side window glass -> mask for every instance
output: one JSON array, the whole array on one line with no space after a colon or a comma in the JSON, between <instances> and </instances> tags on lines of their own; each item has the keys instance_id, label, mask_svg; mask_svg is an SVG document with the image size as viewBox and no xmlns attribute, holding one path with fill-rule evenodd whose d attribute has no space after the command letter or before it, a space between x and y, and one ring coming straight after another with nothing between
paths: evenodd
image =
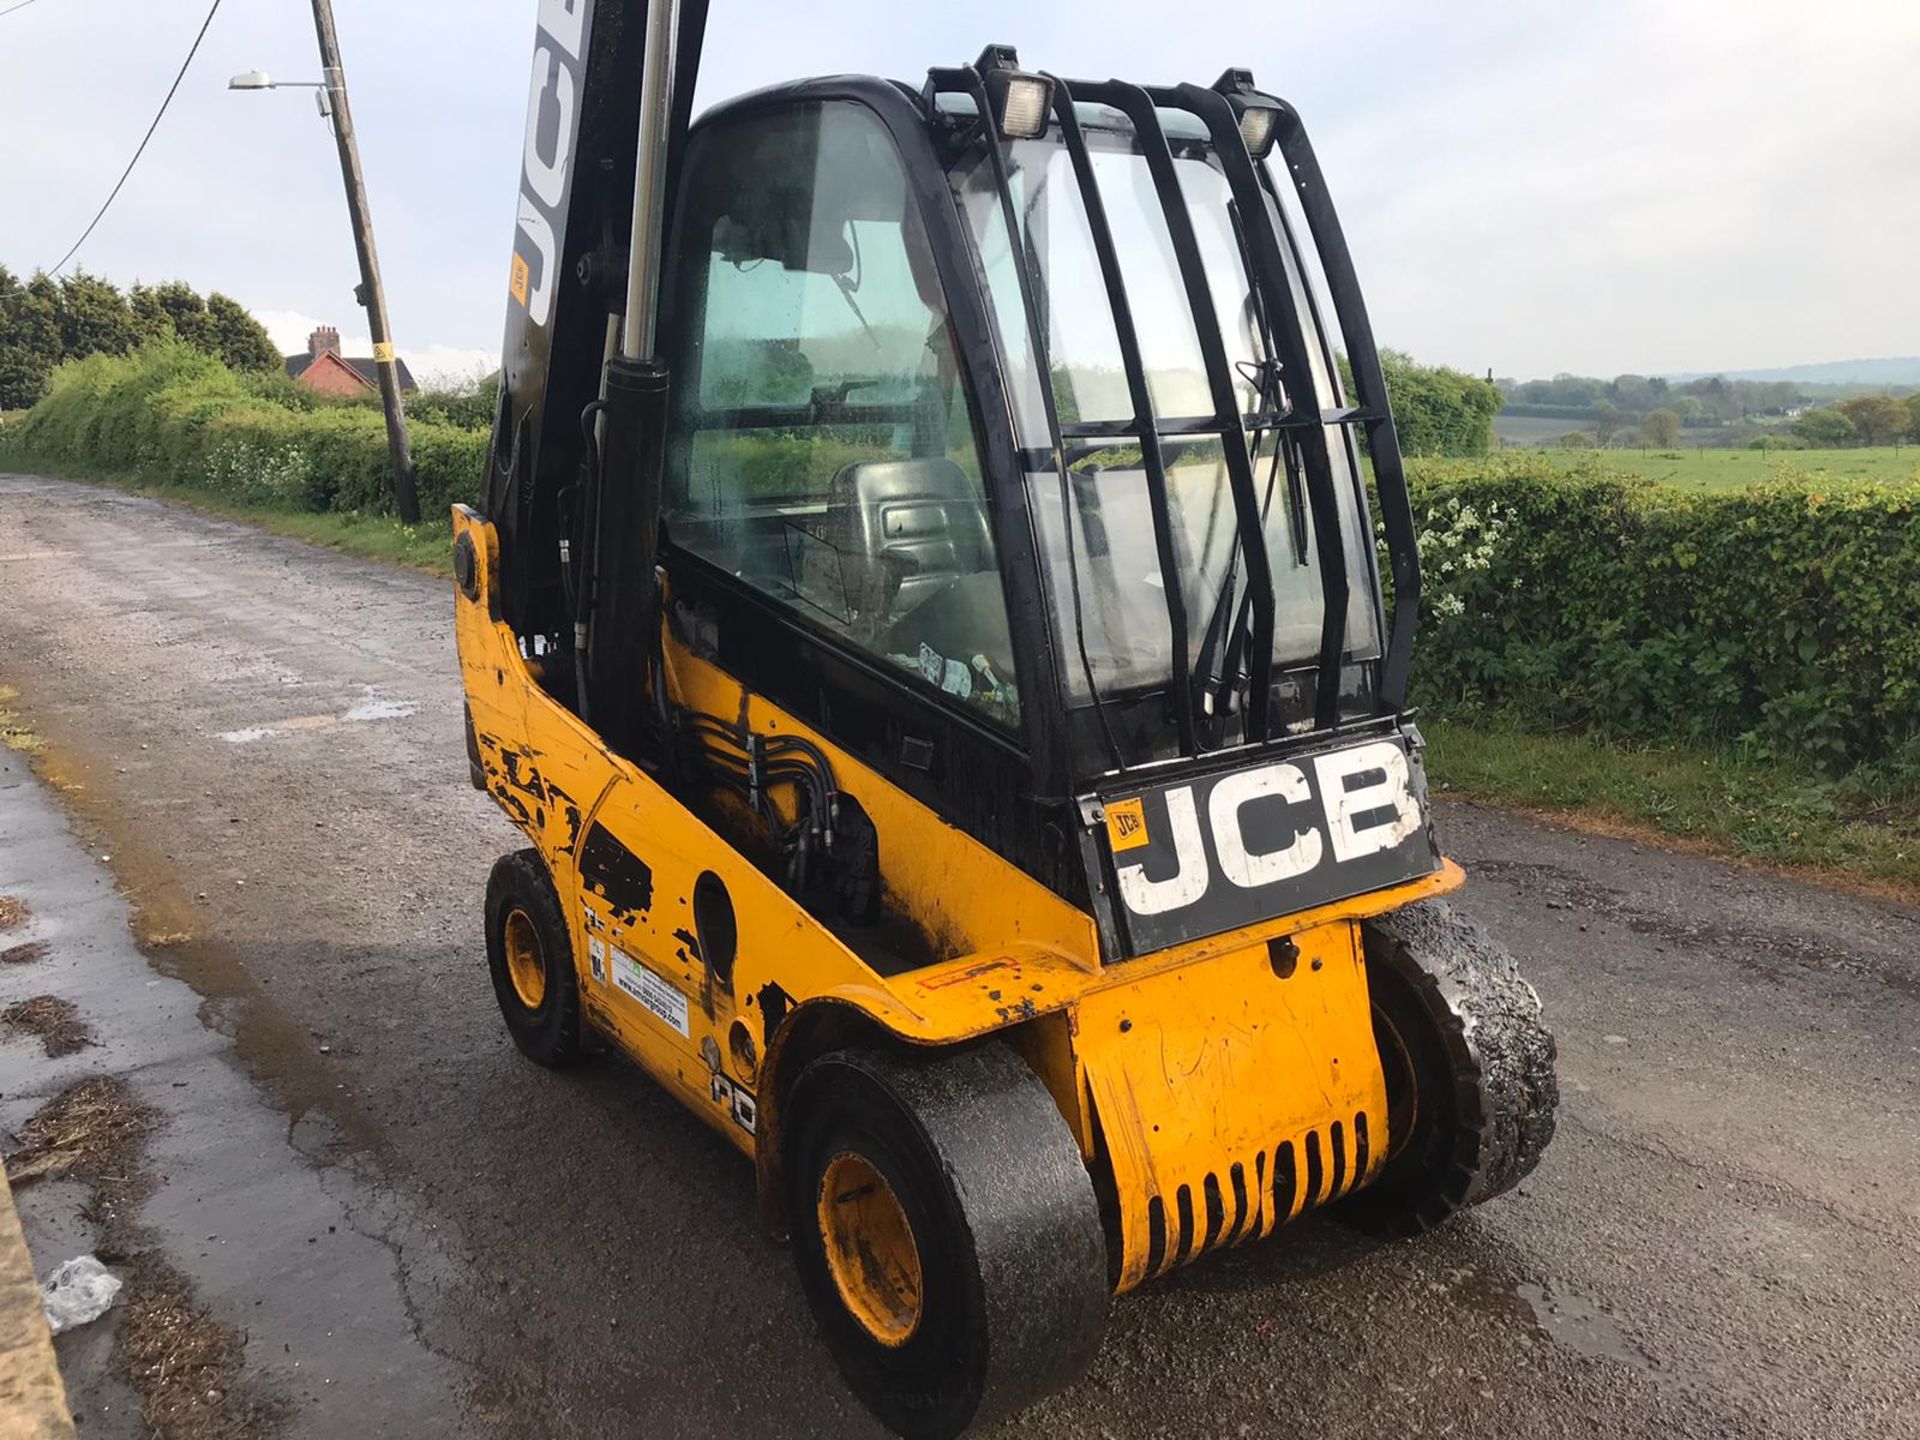
<instances>
[{"instance_id":1,"label":"side window glass","mask_svg":"<svg viewBox=\"0 0 1920 1440\"><path fill-rule=\"evenodd\" d=\"M677 380L665 517L672 540L843 639L916 674L1006 727L1019 723L1019 700L1001 582L968 399L932 257L899 159L881 124L857 104L830 102L708 129L689 152L684 223L672 276L675 320L667 341Z\"/></svg>"}]
</instances>

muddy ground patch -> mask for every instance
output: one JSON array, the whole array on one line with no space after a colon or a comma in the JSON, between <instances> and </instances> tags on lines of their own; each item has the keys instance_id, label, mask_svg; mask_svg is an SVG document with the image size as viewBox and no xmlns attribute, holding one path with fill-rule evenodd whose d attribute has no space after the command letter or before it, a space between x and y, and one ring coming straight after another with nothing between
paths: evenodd
<instances>
[{"instance_id":1,"label":"muddy ground patch","mask_svg":"<svg viewBox=\"0 0 1920 1440\"><path fill-rule=\"evenodd\" d=\"M160 1118L121 1080L96 1076L73 1085L42 1107L21 1129L18 1146L6 1161L9 1178L17 1188L42 1179L71 1176L89 1183L91 1194L84 1214L98 1229L97 1255L126 1278L115 1345L115 1368L141 1397L143 1421L156 1440L267 1440L278 1432L288 1411L283 1399L242 1378L245 1336L215 1319L196 1302L189 1280L165 1260L135 1217L153 1186L145 1164L145 1142Z\"/></svg>"}]
</instances>

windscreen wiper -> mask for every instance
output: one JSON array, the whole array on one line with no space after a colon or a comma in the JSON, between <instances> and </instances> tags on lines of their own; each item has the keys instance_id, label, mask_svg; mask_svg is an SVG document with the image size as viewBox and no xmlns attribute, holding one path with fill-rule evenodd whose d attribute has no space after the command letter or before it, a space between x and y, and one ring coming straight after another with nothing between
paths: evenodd
<instances>
[{"instance_id":1,"label":"windscreen wiper","mask_svg":"<svg viewBox=\"0 0 1920 1440\"><path fill-rule=\"evenodd\" d=\"M1241 594L1237 606L1234 602L1243 547L1235 547L1213 606L1196 661L1193 683L1194 707L1208 727L1207 742L1217 746L1224 733L1225 717L1232 712L1234 693L1247 677L1243 654L1250 620L1251 589ZM1276 432L1274 451L1260 508L1261 533L1263 538L1278 477L1284 438ZM1290 494L1299 488L1298 470L1289 454L1287 465ZM1304 541L1296 524L1293 537L1296 563L1305 564L1304 556L1299 553ZM1256 458L1262 435L1256 430L1249 446ZM1263 362L1263 368L1274 366L1274 362Z\"/></svg>"}]
</instances>

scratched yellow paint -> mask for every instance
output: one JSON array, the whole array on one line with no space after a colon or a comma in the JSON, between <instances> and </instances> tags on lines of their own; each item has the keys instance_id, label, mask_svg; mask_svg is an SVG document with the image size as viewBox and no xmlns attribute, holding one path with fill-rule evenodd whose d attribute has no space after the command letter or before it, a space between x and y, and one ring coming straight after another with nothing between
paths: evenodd
<instances>
[{"instance_id":1,"label":"scratched yellow paint","mask_svg":"<svg viewBox=\"0 0 1920 1440\"><path fill-rule=\"evenodd\" d=\"M1458 886L1456 866L1407 884L1115 964L1102 966L1092 920L786 712L667 638L668 685L677 703L814 740L879 831L885 888L936 942L943 959L900 975L882 976L648 774L606 749L596 734L543 690L510 629L493 616L489 593L498 573L497 535L477 514L456 506L454 532L475 547L474 593L455 604L462 675L487 788L544 857L569 920L583 1004L594 1024L671 1092L748 1154L758 1156L764 1190L779 1096L758 1093L781 1039L819 1006L849 1006L904 1043L933 1047L1003 1032L1047 1084L1100 1182L1115 1187L1124 1243L1121 1289L1147 1274L1147 1210L1187 1186L1197 1200L1209 1173L1227 1184L1234 1164L1363 1113L1384 1140L1384 1098L1357 944L1358 920ZM652 904L642 913L619 912L583 887L577 850L595 823L618 838L652 870ZM730 988L717 987L684 941L695 929L689 900L701 871L717 873L733 901L741 941ZM685 1033L607 979L617 951L685 1001ZM1276 975L1267 944L1291 936L1301 955L1290 979ZM1250 1202L1237 1217L1245 1239L1286 1219ZM729 1036L736 1021L748 1025L761 1063L745 1069ZM776 1025L762 1011L767 987L778 987L785 1013ZM743 1125L738 1095L756 1102L760 1123ZM1111 1176L1096 1161L1104 1138Z\"/></svg>"},{"instance_id":2,"label":"scratched yellow paint","mask_svg":"<svg viewBox=\"0 0 1920 1440\"><path fill-rule=\"evenodd\" d=\"M1362 1113L1370 1134L1385 1136L1385 1086L1373 1038L1364 966L1352 923L1334 923L1294 936L1297 957L1283 978L1263 943L1088 995L1079 1003L1076 1043L1119 1197L1123 1247L1119 1287L1123 1291L1208 1247L1209 1176L1218 1196L1213 1244L1265 1234L1309 1205L1333 1198L1331 1155L1323 1157L1322 1182L1312 1195L1298 1182L1279 1214L1270 1178L1276 1150L1285 1141L1303 1155L1308 1134L1330 1137L1337 1122L1344 1144ZM1149 1267L1151 1207L1157 1198L1166 1228L1158 1262ZM1181 1187L1192 1221L1188 1242L1178 1243ZM1343 1165L1341 1191L1353 1188L1351 1158Z\"/></svg>"}]
</instances>

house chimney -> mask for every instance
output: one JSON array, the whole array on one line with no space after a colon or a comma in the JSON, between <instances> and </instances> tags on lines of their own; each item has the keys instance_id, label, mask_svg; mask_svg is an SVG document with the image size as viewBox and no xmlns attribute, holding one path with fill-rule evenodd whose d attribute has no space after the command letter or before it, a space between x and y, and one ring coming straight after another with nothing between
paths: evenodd
<instances>
[{"instance_id":1,"label":"house chimney","mask_svg":"<svg viewBox=\"0 0 1920 1440\"><path fill-rule=\"evenodd\" d=\"M341 349L339 333L336 327L323 325L316 328L311 334L309 340L309 357L316 359L324 353L339 354Z\"/></svg>"}]
</instances>

